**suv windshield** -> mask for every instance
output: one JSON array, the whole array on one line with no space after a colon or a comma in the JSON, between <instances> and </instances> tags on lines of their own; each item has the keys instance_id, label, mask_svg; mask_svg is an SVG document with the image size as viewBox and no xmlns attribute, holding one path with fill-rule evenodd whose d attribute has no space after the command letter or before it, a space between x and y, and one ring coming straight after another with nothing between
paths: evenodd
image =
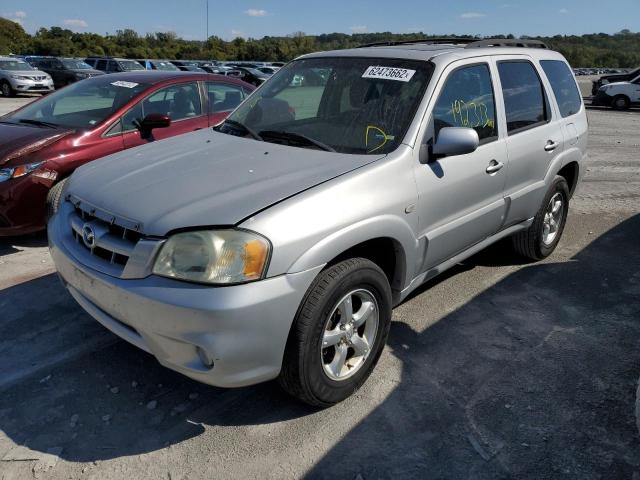
<instances>
[{"instance_id":1,"label":"suv windshield","mask_svg":"<svg viewBox=\"0 0 640 480\"><path fill-rule=\"evenodd\" d=\"M0 60L0 70L15 71L30 71L37 70L27 63L23 61L19 60Z\"/></svg>"},{"instance_id":2,"label":"suv windshield","mask_svg":"<svg viewBox=\"0 0 640 480\"><path fill-rule=\"evenodd\" d=\"M66 69L92 69L92 67L83 61L82 60L66 59L62 59L60 60Z\"/></svg>"},{"instance_id":3,"label":"suv windshield","mask_svg":"<svg viewBox=\"0 0 640 480\"><path fill-rule=\"evenodd\" d=\"M119 60L118 62L124 71L128 71L145 70L145 68L137 62L132 60Z\"/></svg>"},{"instance_id":4,"label":"suv windshield","mask_svg":"<svg viewBox=\"0 0 640 480\"><path fill-rule=\"evenodd\" d=\"M314 148L327 147L341 153L366 154L390 153L401 143L427 86L433 70L432 64L422 61L382 58L327 57L297 60L282 68L231 115L228 123L223 123L219 130L224 133L261 139L270 142Z\"/></svg>"},{"instance_id":5,"label":"suv windshield","mask_svg":"<svg viewBox=\"0 0 640 480\"><path fill-rule=\"evenodd\" d=\"M157 70L168 71L177 71L180 69L168 61L153 61L153 65L155 66Z\"/></svg>"},{"instance_id":6,"label":"suv windshield","mask_svg":"<svg viewBox=\"0 0 640 480\"><path fill-rule=\"evenodd\" d=\"M28 105L15 113L3 117L3 121L7 121L15 123L36 123L80 129L91 129L103 122L109 116L127 103L136 95L147 88L148 84L124 81L114 81L110 76L104 75L73 84Z\"/></svg>"}]
</instances>

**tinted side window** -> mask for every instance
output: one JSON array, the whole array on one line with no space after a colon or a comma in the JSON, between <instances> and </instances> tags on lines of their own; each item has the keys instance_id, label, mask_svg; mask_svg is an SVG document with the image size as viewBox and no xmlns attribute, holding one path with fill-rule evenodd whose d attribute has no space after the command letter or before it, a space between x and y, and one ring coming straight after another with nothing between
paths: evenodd
<instances>
[{"instance_id":1,"label":"tinted side window","mask_svg":"<svg viewBox=\"0 0 640 480\"><path fill-rule=\"evenodd\" d=\"M106 60L100 60L96 62L98 63L97 64L96 68L99 70L105 71L106 69Z\"/></svg>"},{"instance_id":2,"label":"tinted side window","mask_svg":"<svg viewBox=\"0 0 640 480\"><path fill-rule=\"evenodd\" d=\"M536 126L545 122L549 119L548 109L543 86L533 65L526 61L498 62L498 67L504 99L508 133L511 133Z\"/></svg>"},{"instance_id":3,"label":"tinted side window","mask_svg":"<svg viewBox=\"0 0 640 480\"><path fill-rule=\"evenodd\" d=\"M487 142L497 138L496 113L495 108L494 95L489 67L485 64L460 68L449 75L434 108L433 115L434 134L436 139L441 128L448 127L467 127L475 129L481 141Z\"/></svg>"},{"instance_id":4,"label":"tinted side window","mask_svg":"<svg viewBox=\"0 0 640 480\"><path fill-rule=\"evenodd\" d=\"M543 60L540 63L551 85L559 107L562 117L566 117L575 114L580 110L582 103L580 94L578 90L572 73L565 62L557 60Z\"/></svg>"},{"instance_id":5,"label":"tinted side window","mask_svg":"<svg viewBox=\"0 0 640 480\"><path fill-rule=\"evenodd\" d=\"M245 97L245 94L242 88L228 84L207 82L207 92L209 100L209 113L214 113L228 111L235 109L242 101Z\"/></svg>"}]
</instances>

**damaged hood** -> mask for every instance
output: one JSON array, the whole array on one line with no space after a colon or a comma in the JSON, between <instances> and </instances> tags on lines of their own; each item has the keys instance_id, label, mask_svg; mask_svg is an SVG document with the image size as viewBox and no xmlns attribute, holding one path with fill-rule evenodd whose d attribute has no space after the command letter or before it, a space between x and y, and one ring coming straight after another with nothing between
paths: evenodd
<instances>
[{"instance_id":1,"label":"damaged hood","mask_svg":"<svg viewBox=\"0 0 640 480\"><path fill-rule=\"evenodd\" d=\"M67 191L79 200L114 216L137 223L144 234L162 236L175 229L202 226L227 226L234 225L256 212L307 189L382 158L385 155L351 155L299 148L241 138L206 129L153 143L94 161L78 169L71 178Z\"/></svg>"}]
</instances>

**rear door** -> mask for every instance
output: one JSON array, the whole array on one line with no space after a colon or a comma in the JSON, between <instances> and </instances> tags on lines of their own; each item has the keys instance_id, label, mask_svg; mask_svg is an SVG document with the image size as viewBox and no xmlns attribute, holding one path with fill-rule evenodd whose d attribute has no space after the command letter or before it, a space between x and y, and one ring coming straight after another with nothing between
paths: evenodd
<instances>
[{"instance_id":1,"label":"rear door","mask_svg":"<svg viewBox=\"0 0 640 480\"><path fill-rule=\"evenodd\" d=\"M209 125L213 126L217 125L225 119L248 95L241 86L225 82L206 82L205 88L207 97Z\"/></svg>"},{"instance_id":2,"label":"rear door","mask_svg":"<svg viewBox=\"0 0 640 480\"><path fill-rule=\"evenodd\" d=\"M635 103L640 103L640 77L639 77L632 81L631 92L631 101Z\"/></svg>"},{"instance_id":3,"label":"rear door","mask_svg":"<svg viewBox=\"0 0 640 480\"><path fill-rule=\"evenodd\" d=\"M549 94L540 71L528 56L501 56L497 62L498 76L504 103L505 130L507 134L506 141L509 165L504 194L509 198L510 204L505 226L518 223L533 217L539 208L546 192L545 178L549 167L556 157L561 154L564 148L563 126L558 114L551 107Z\"/></svg>"},{"instance_id":4,"label":"rear door","mask_svg":"<svg viewBox=\"0 0 640 480\"><path fill-rule=\"evenodd\" d=\"M497 116L495 71L490 58L475 58L451 64L443 73L434 94L437 99L424 133L421 137L428 145L437 141L439 130L444 127L466 127L475 129L480 139L480 145L476 151L465 155L450 156L422 164L416 158L414 170L418 193L418 206L420 237L425 244L426 253L420 268L420 274L428 270L497 232L503 223L505 208L503 193L507 169L506 147Z\"/></svg>"},{"instance_id":5,"label":"rear door","mask_svg":"<svg viewBox=\"0 0 640 480\"><path fill-rule=\"evenodd\" d=\"M208 118L204 110L198 82L194 81L186 83L174 84L155 91L132 107L122 118L124 147L128 148L201 129L208 127ZM136 125L149 113L156 113L168 115L171 119L171 125L167 128L159 128L153 130L151 137L143 139Z\"/></svg>"}]
</instances>

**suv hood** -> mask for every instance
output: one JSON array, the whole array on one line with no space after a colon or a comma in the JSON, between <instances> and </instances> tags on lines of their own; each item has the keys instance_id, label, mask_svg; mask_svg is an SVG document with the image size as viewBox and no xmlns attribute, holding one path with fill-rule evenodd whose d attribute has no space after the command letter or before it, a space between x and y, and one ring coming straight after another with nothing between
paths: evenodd
<instances>
[{"instance_id":1,"label":"suv hood","mask_svg":"<svg viewBox=\"0 0 640 480\"><path fill-rule=\"evenodd\" d=\"M80 73L87 74L93 76L103 75L106 73L104 72L99 70L91 69L70 69L68 70L74 73Z\"/></svg>"},{"instance_id":2,"label":"suv hood","mask_svg":"<svg viewBox=\"0 0 640 480\"><path fill-rule=\"evenodd\" d=\"M49 75L45 72L40 70L36 70L14 71L4 70L3 72L8 75L17 75L30 77L37 76L43 76L48 77Z\"/></svg>"},{"instance_id":3,"label":"suv hood","mask_svg":"<svg viewBox=\"0 0 640 480\"><path fill-rule=\"evenodd\" d=\"M73 130L44 128L24 124L0 123L0 166L4 165L8 163L17 164L21 163L20 159L40 150L73 132ZM6 119L3 121L8 121L11 119Z\"/></svg>"},{"instance_id":4,"label":"suv hood","mask_svg":"<svg viewBox=\"0 0 640 480\"><path fill-rule=\"evenodd\" d=\"M202 226L228 226L237 224L254 213L300 192L384 157L384 155L349 155L273 144L219 133L209 128L204 130L153 143L92 162L78 169L71 177L67 191L83 202L119 218L137 223L144 234L162 236L175 229Z\"/></svg>"}]
</instances>

